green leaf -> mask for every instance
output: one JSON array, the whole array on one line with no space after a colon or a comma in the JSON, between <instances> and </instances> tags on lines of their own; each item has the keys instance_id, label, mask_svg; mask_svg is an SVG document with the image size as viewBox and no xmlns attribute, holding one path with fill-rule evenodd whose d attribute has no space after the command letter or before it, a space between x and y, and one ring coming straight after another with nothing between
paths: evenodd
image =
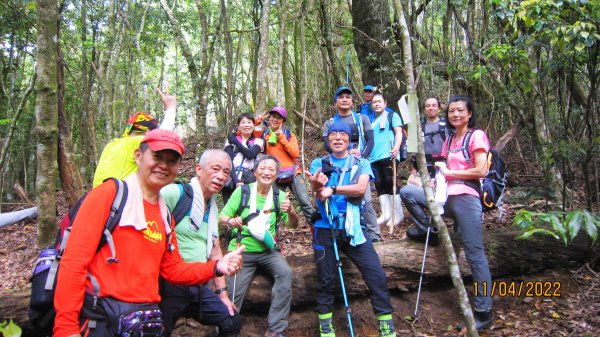
<instances>
[{"instance_id":1,"label":"green leaf","mask_svg":"<svg viewBox=\"0 0 600 337\"><path fill-rule=\"evenodd\" d=\"M581 31L580 34L585 40L590 34L589 32L585 31Z\"/></svg>"},{"instance_id":2,"label":"green leaf","mask_svg":"<svg viewBox=\"0 0 600 337\"><path fill-rule=\"evenodd\" d=\"M581 52L585 47L586 46L582 43L578 43L575 47L575 49L579 52Z\"/></svg>"},{"instance_id":3,"label":"green leaf","mask_svg":"<svg viewBox=\"0 0 600 337\"><path fill-rule=\"evenodd\" d=\"M16 324L11 319L9 323L4 322L0 323L0 333L2 333L4 337L20 337L22 333L22 329Z\"/></svg>"},{"instance_id":4,"label":"green leaf","mask_svg":"<svg viewBox=\"0 0 600 337\"><path fill-rule=\"evenodd\" d=\"M517 239L521 240L523 239L527 239L531 236L535 234L541 234L553 236L555 239L560 240L560 237L550 230L541 228L536 228L538 229L533 229L525 232L517 237ZM566 246L566 241L565 244Z\"/></svg>"},{"instance_id":5,"label":"green leaf","mask_svg":"<svg viewBox=\"0 0 600 337\"><path fill-rule=\"evenodd\" d=\"M572 240L573 239L577 236L578 233L581 228L582 222L582 212L578 210L575 211L569 212L566 218L566 222L569 232L569 236Z\"/></svg>"},{"instance_id":6,"label":"green leaf","mask_svg":"<svg viewBox=\"0 0 600 337\"><path fill-rule=\"evenodd\" d=\"M592 245L595 243L598 237L598 223L593 215L589 212L585 210L584 210L582 215L583 223L585 230L592 240Z\"/></svg>"}]
</instances>

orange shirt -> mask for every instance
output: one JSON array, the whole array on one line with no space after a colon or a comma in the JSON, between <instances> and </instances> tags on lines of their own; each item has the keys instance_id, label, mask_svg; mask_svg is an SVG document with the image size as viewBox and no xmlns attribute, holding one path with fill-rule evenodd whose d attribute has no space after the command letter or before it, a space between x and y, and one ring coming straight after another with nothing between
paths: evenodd
<instances>
[{"instance_id":1,"label":"orange shirt","mask_svg":"<svg viewBox=\"0 0 600 337\"><path fill-rule=\"evenodd\" d=\"M280 168L286 168L291 167L296 164L298 158L300 154L300 152L296 136L291 130L290 132L291 136L289 140L287 138L284 131L278 135L278 142L274 145L269 144L268 142L270 131L269 131L264 135L266 149L265 150L266 154L270 155L278 159L280 163ZM301 169L298 165L296 172L296 174L301 173Z\"/></svg>"},{"instance_id":2,"label":"orange shirt","mask_svg":"<svg viewBox=\"0 0 600 337\"><path fill-rule=\"evenodd\" d=\"M171 252L167 251L167 238L165 226L158 204L152 204L144 200L144 207L147 228L141 232L133 227L116 227L112 234L118 263L107 264L107 259L111 254L108 245L104 245L100 251L96 254L97 247L116 192L115 184L111 181L107 181L90 192L81 206L73 223L71 234L59 268L54 305L57 313L55 321L54 336L61 337L79 333L79 314L82 308L84 292L95 293L87 276L88 272L96 278L100 286L100 297L109 296L125 302L138 303L149 302L158 303L160 299L158 288L159 273L172 283L187 284L203 284L214 276L215 261L204 263L184 263L177 248L175 231L171 231L172 243L176 249Z\"/></svg>"}]
</instances>

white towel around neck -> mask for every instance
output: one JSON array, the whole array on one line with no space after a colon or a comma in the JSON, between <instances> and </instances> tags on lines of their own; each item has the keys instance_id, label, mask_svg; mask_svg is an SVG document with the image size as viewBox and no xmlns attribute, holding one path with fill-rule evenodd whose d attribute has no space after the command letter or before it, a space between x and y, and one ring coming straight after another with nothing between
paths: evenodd
<instances>
[{"instance_id":1,"label":"white towel around neck","mask_svg":"<svg viewBox=\"0 0 600 337\"><path fill-rule=\"evenodd\" d=\"M190 215L190 219L199 229L203 222L205 210L205 199L197 177L194 177L189 181L193 191L193 202ZM208 224L206 250L206 258L209 259L215 241L218 237L218 209L216 203L216 197L214 194L210 200L210 208L208 216Z\"/></svg>"},{"instance_id":2,"label":"white towel around neck","mask_svg":"<svg viewBox=\"0 0 600 337\"><path fill-rule=\"evenodd\" d=\"M143 230L147 229L147 221L145 217L143 193L137 176L137 172L135 172L123 180L127 183L128 193L127 198L119 224L119 226L131 226L138 230ZM166 233L169 234L171 229L167 220L167 216L170 216L167 206L159 192L158 202Z\"/></svg>"}]
</instances>

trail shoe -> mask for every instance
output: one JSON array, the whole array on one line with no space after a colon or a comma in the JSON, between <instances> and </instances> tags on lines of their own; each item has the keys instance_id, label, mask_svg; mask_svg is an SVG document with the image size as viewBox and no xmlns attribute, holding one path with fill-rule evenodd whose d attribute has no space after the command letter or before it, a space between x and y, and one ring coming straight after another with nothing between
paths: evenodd
<instances>
[{"instance_id":1,"label":"trail shoe","mask_svg":"<svg viewBox=\"0 0 600 337\"><path fill-rule=\"evenodd\" d=\"M283 333L281 332L273 332L269 330L268 329L264 336L265 337L285 337Z\"/></svg>"},{"instance_id":2,"label":"trail shoe","mask_svg":"<svg viewBox=\"0 0 600 337\"><path fill-rule=\"evenodd\" d=\"M475 326L478 331L484 330L488 328L492 325L493 321L492 316L492 310L480 311L476 309L473 312L475 322ZM466 323L460 323L456 325L456 329L460 331L466 328Z\"/></svg>"},{"instance_id":3,"label":"trail shoe","mask_svg":"<svg viewBox=\"0 0 600 337\"><path fill-rule=\"evenodd\" d=\"M332 321L332 313L330 312L331 313L319 314L318 313L319 321L320 333L320 337L335 337L335 330Z\"/></svg>"},{"instance_id":4,"label":"trail shoe","mask_svg":"<svg viewBox=\"0 0 600 337\"><path fill-rule=\"evenodd\" d=\"M377 316L377 320L379 321L379 337L396 337L392 314L385 314Z\"/></svg>"},{"instance_id":5,"label":"trail shoe","mask_svg":"<svg viewBox=\"0 0 600 337\"><path fill-rule=\"evenodd\" d=\"M423 228L417 225L418 224L413 224L406 230L406 234L408 238L414 241L425 243L427 235L427 227ZM432 227L430 231L429 240L429 245L434 246L434 247L439 245L438 229L436 227Z\"/></svg>"}]
</instances>

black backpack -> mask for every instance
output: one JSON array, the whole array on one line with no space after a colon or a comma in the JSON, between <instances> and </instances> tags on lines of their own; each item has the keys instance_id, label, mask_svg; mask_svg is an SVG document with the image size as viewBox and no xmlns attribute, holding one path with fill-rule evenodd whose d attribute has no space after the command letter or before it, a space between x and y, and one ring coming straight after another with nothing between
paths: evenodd
<instances>
[{"instance_id":1,"label":"black backpack","mask_svg":"<svg viewBox=\"0 0 600 337\"><path fill-rule=\"evenodd\" d=\"M56 278L60 260L66 247L73 222L76 217L80 207L87 195L86 192L77 202L69 212L65 215L61 221L56 240L56 245L52 248L45 249L40 252L39 257L34 266L33 274L31 278L32 283L30 301L28 312L29 320L34 328L45 331L51 331L54 323L55 312L53 303L56 285ZM127 186L125 182L114 178L108 178L115 183L116 189L116 193L112 205L110 213L105 224L103 235L98 245L97 251L99 251L104 245L108 243L111 250L111 257L107 263L118 263L111 233L115 228L121 217L123 209L127 199Z\"/></svg>"},{"instance_id":2,"label":"black backpack","mask_svg":"<svg viewBox=\"0 0 600 337\"><path fill-rule=\"evenodd\" d=\"M189 183L178 182L177 184L180 190L180 197L175 207L172 211L172 214L174 218L175 224L178 224L185 216L190 214L191 209L193 202L193 189Z\"/></svg>"},{"instance_id":3,"label":"black backpack","mask_svg":"<svg viewBox=\"0 0 600 337\"><path fill-rule=\"evenodd\" d=\"M498 151L490 147L490 149L487 154L487 160L488 172L481 182L480 180L465 180L464 183L469 186L480 192L480 196L483 212L490 211L496 209L501 205L508 179L508 172L504 160ZM463 155L469 164L473 167L472 159L468 150L468 145L475 129L469 129L463 139L462 148L461 148ZM455 135L455 133L449 137L447 144L447 151L449 154L450 145Z\"/></svg>"}]
</instances>

